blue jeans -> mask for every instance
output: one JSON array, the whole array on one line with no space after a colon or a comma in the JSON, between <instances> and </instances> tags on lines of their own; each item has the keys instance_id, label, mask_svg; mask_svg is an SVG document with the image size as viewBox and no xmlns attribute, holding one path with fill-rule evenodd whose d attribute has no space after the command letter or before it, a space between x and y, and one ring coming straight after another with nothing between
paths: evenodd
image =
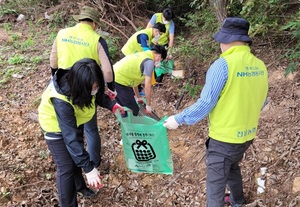
<instances>
[{"instance_id":1,"label":"blue jeans","mask_svg":"<svg viewBox=\"0 0 300 207\"><path fill-rule=\"evenodd\" d=\"M244 204L245 200L244 199L242 178L241 171L239 165L244 153L249 147L253 141L249 141L243 144L233 144L221 142L213 139L214 138L209 138L206 143L207 150L206 157L207 174L206 183L206 187L207 207L224 207L224 200L226 185L228 185L230 191L231 199L232 204Z\"/></svg>"},{"instance_id":2,"label":"blue jeans","mask_svg":"<svg viewBox=\"0 0 300 207\"><path fill-rule=\"evenodd\" d=\"M77 167L69 153L67 149L63 139L56 139L52 140L46 140L49 149L53 157L54 162L56 166L56 180L60 205L60 207L78 207L77 198L77 191L82 189L87 188L85 181L83 177L81 168Z\"/></svg>"},{"instance_id":3,"label":"blue jeans","mask_svg":"<svg viewBox=\"0 0 300 207\"><path fill-rule=\"evenodd\" d=\"M89 154L90 158L90 159L93 163L94 167L96 168L100 166L101 158L100 154L101 152L101 139L98 131L97 118L97 110L96 108L96 112L92 119L88 122L84 124L84 132L86 140L87 146L87 150Z\"/></svg>"}]
</instances>

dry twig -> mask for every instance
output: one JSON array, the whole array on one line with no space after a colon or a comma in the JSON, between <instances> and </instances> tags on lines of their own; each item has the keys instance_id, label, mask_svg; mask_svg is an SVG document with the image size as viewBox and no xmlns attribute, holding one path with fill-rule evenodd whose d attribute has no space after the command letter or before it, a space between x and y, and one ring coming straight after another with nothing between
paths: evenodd
<instances>
[{"instance_id":1,"label":"dry twig","mask_svg":"<svg viewBox=\"0 0 300 207\"><path fill-rule=\"evenodd\" d=\"M137 28L134 22L134 16L133 11L139 11L138 9L144 2L129 0L124 1L102 0L90 0L90 3L94 5L99 9L101 13L101 17L100 21L104 23L107 26L119 32L127 39L131 36L132 33L131 30L126 29L126 31L124 31L123 27L127 27L128 23L129 23L136 32ZM130 33L128 36L126 32Z\"/></svg>"}]
</instances>

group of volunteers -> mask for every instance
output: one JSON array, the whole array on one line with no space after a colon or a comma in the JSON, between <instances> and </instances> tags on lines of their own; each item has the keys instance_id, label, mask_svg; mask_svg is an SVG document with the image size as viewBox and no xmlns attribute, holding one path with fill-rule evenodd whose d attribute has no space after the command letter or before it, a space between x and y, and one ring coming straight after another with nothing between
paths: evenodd
<instances>
[{"instance_id":1,"label":"group of volunteers","mask_svg":"<svg viewBox=\"0 0 300 207\"><path fill-rule=\"evenodd\" d=\"M84 5L79 15L73 15L74 19L78 22L75 26L66 28L59 31L53 43L50 55L51 80L43 94L41 102L38 108L41 129L56 166L56 180L60 207L73 206L78 206L77 194L87 197L95 196L97 192L90 188L98 189L102 187L101 177L98 168L101 162L101 142L97 122L97 106L105 107L115 113L118 108L124 115L124 105L133 111L133 115L137 115L139 110L137 102L141 98L135 89L140 83L145 82L146 103L146 111L151 114L151 86L155 81L154 66L167 57L167 47L172 47L174 39L174 24L172 20L172 11L168 8L161 13L154 14L146 29L130 38L121 50L124 55L122 59L113 65L110 58L108 46L104 38L96 32L100 25L100 13L95 9ZM85 173L87 185L82 173L82 169ZM171 36L169 45L168 38L162 34ZM165 45L159 45L157 41L161 41ZM85 137L87 149L85 149Z\"/></svg>"},{"instance_id":2,"label":"group of volunteers","mask_svg":"<svg viewBox=\"0 0 300 207\"><path fill-rule=\"evenodd\" d=\"M122 48L122 59L112 65L107 43L96 31L100 24L100 13L95 9L84 5L79 15L72 16L78 22L75 26L66 28L59 31L53 44L50 56L51 80L43 94L38 110L41 129L56 166L56 181L59 199L60 207L78 206L77 194L87 197L96 196L97 190L103 186L98 168L101 162L101 142L97 122L97 105L106 108L114 113L118 110L126 117L125 107L131 109L134 116L138 115L139 109L138 102L145 102L147 114L152 112L151 99L152 86L158 81L162 81L162 77L156 77L154 68L159 66L161 61L172 58L172 49L174 45L174 14L170 8L166 8L160 13L154 14L145 28L133 34ZM239 165L244 153L251 144L256 134L260 112L266 103L268 87L267 70L265 64L251 53L250 48L252 41L248 35L250 25L247 20L235 17L225 18L222 28L214 35L215 40L220 43L222 54L211 66L208 71L205 85L197 102L179 113L166 119L164 126L169 129L175 129L184 124L189 125L195 124L207 116L209 117L209 137L206 142L207 152L206 162L207 166L206 207L223 207L225 203L229 203L233 206L242 206L245 202L243 191L241 171ZM145 100L139 95L139 86L144 83ZM226 185L230 190L230 197L225 197ZM86 177L86 182L83 174L82 169Z\"/></svg>"}]
</instances>

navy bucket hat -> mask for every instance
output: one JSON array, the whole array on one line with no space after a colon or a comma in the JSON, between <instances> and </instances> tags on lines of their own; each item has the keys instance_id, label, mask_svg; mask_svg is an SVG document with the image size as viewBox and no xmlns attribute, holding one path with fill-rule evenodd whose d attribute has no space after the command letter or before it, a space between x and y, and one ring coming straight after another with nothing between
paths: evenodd
<instances>
[{"instance_id":1,"label":"navy bucket hat","mask_svg":"<svg viewBox=\"0 0 300 207\"><path fill-rule=\"evenodd\" d=\"M248 21L242 18L232 17L230 17L225 19L222 26L218 32L214 34L214 38L216 42L223 43L228 43L236 41L248 42L250 46L252 43L252 41L248 34L250 25Z\"/></svg>"}]
</instances>

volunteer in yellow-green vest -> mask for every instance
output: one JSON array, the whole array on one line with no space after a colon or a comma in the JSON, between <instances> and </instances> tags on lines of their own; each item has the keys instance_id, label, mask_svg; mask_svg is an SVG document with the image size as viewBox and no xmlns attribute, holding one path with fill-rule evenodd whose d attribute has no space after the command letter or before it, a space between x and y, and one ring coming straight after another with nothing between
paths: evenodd
<instances>
[{"instance_id":1,"label":"volunteer in yellow-green vest","mask_svg":"<svg viewBox=\"0 0 300 207\"><path fill-rule=\"evenodd\" d=\"M152 113L151 102L151 97L152 85L155 84L154 71L154 65L159 62L166 58L167 52L163 46L155 45L148 51L135 53L124 57L113 66L115 75L115 83L117 94L116 100L123 106L130 108L135 116L138 115L139 109L137 102L144 102L140 95L138 91L138 85L144 81L145 85L146 109L146 113Z\"/></svg>"},{"instance_id":2,"label":"volunteer in yellow-green vest","mask_svg":"<svg viewBox=\"0 0 300 207\"><path fill-rule=\"evenodd\" d=\"M181 124L193 125L208 115L209 119L209 137L206 143L207 150L206 159L207 172L206 183L206 189L207 207L223 207L225 203L234 206L242 206L245 202L243 191L243 184L239 162L243 157L244 152L248 149L256 135L260 113L266 102L268 87L268 73L265 64L251 53L250 46L253 40L248 36L249 26L249 22L242 18L231 17L225 19L222 26L218 32L214 35L214 39L219 42L222 53L219 58L212 64L207 73L206 82L199 98L197 102L180 113L170 117L165 121L164 126L169 129L175 129ZM226 185L228 185L230 192L230 196L225 196Z\"/></svg>"},{"instance_id":3,"label":"volunteer in yellow-green vest","mask_svg":"<svg viewBox=\"0 0 300 207\"><path fill-rule=\"evenodd\" d=\"M166 28L166 32L161 35L158 39L154 38L153 37L152 41L151 45L155 44L159 44L165 46L167 49L167 56L166 61L173 61L172 50L174 45L174 41L175 25L173 19L174 19L174 15L173 11L169 8L164 8L166 9L163 9L162 13L156 13L153 15L148 23L146 28L150 28L154 25L158 23L162 23L164 24ZM156 75L156 80L157 84L161 84L163 82L164 74L169 72L166 70L161 69L164 68L164 63L161 63L162 67L159 65L155 68L157 76ZM164 71L161 75L159 71Z\"/></svg>"},{"instance_id":4,"label":"volunteer in yellow-green vest","mask_svg":"<svg viewBox=\"0 0 300 207\"><path fill-rule=\"evenodd\" d=\"M90 158L90 154L84 149L84 124L90 121L95 115L97 105L107 108L113 112L119 109L123 112L123 108L114 100L111 100L108 95L104 94L104 81L103 74L98 64L94 59L86 58L76 62L69 70L58 69L42 96L41 102L38 108L39 116L39 121L43 134L56 166L56 178L60 207L78 206L77 199L77 192L88 198L97 194L86 186L82 173L83 168L87 179L88 186L99 189L102 185L99 172L96 167L94 162ZM96 136L91 138L97 139Z\"/></svg>"},{"instance_id":5,"label":"volunteer in yellow-green vest","mask_svg":"<svg viewBox=\"0 0 300 207\"><path fill-rule=\"evenodd\" d=\"M115 91L114 84L114 75L110 58L108 47L106 41L95 31L100 25L100 15L98 11L88 6L84 6L81 10L80 15L74 15L73 17L76 21L80 21L75 26L66 28L59 31L55 40L52 46L50 57L50 66L52 70L52 75L58 68L63 69L70 68L75 62L83 58L91 58L95 60L101 66L105 81L107 85L109 91L109 95Z\"/></svg>"},{"instance_id":6,"label":"volunteer in yellow-green vest","mask_svg":"<svg viewBox=\"0 0 300 207\"><path fill-rule=\"evenodd\" d=\"M157 23L151 28L145 29L138 31L131 36L121 50L123 55L125 56L138 52L146 51L151 49L150 45L152 38L154 38L158 39L162 34L166 32L166 30L165 25L161 23Z\"/></svg>"},{"instance_id":7,"label":"volunteer in yellow-green vest","mask_svg":"<svg viewBox=\"0 0 300 207\"><path fill-rule=\"evenodd\" d=\"M158 40L155 38L152 39L152 43L155 44L159 44L167 47L168 49L168 54L167 58L170 59L172 58L172 51L171 51L174 45L174 41L175 25L173 21L174 17L174 15L173 11L169 8L164 8L166 9L163 9L162 13L155 13L151 18L146 27L147 28L151 28L157 23L162 23L164 24L166 28L166 32L161 35Z\"/></svg>"},{"instance_id":8,"label":"volunteer in yellow-green vest","mask_svg":"<svg viewBox=\"0 0 300 207\"><path fill-rule=\"evenodd\" d=\"M50 66L53 74L59 69L68 69L77 61L84 58L89 58L94 59L101 68L108 89L107 93L112 100L116 95L114 83L114 76L108 48L106 41L95 31L100 25L100 13L95 9L87 6L83 6L79 15L74 15L73 18L78 22L75 26L66 28L59 31L53 44L50 56ZM97 112L92 119L84 124L84 129L89 153L91 161L93 162L95 167L99 167L101 160L101 141L97 124Z\"/></svg>"}]
</instances>

